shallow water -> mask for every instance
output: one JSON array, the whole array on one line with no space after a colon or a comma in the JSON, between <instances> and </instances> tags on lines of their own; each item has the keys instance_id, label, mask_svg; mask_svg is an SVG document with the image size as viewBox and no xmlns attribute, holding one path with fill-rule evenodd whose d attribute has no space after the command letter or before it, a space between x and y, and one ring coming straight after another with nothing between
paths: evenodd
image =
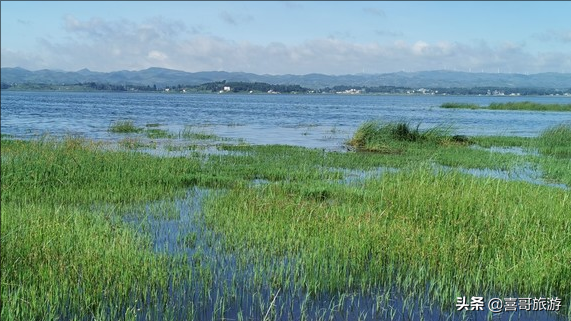
<instances>
[{"instance_id":1,"label":"shallow water","mask_svg":"<svg viewBox=\"0 0 571 321\"><path fill-rule=\"evenodd\" d=\"M499 135L536 136L544 129L565 122L571 122L571 113L559 112L448 109L438 107L444 102L476 103L483 106L493 102L528 101L547 103L570 103L571 97L434 96L348 95L309 95L183 94L80 92L21 92L1 91L1 132L23 138L48 133L59 135L73 134L97 140L116 141L126 136L107 132L111 123L120 120L132 120L136 126L143 127L148 124L159 124L159 128L177 134L190 125L224 138L242 139L251 144L283 144L342 151L344 141L348 139L361 123L368 120L405 121L415 125L420 123L422 128L445 124L452 126L456 134L469 135Z\"/></svg>"},{"instance_id":2,"label":"shallow water","mask_svg":"<svg viewBox=\"0 0 571 321\"><path fill-rule=\"evenodd\" d=\"M551 312L533 312L523 311L489 314L487 310L456 312L455 302L450 302L445 312L429 299L428 292L420 296L407 296L394 289L373 288L364 292L319 293L312 295L294 285L296 272L294 265L295 258L282 257L266 258L262 267L251 258L237 256L231 252L225 251L220 242L220 237L210 232L202 220L201 212L205 198L214 193L224 192L197 188L188 191L185 197L175 200L174 216L168 219L158 218L162 202L151 204L144 210L126 220L143 231L150 231L155 251L175 255L185 254L193 269L192 275L188 280L171 285L169 303L178 319L217 320L261 320L267 316L272 320L377 320L481 320L562 321L564 317ZM149 314L162 319L166 313L149 303L139 302L137 320L145 320ZM349 171L356 177L381 175L385 172L393 172L390 168L369 171L365 174ZM277 270L281 285L273 284L270 275ZM197 237L193 242L185 243L184 239L190 232ZM253 182L255 187L266 182Z\"/></svg>"}]
</instances>

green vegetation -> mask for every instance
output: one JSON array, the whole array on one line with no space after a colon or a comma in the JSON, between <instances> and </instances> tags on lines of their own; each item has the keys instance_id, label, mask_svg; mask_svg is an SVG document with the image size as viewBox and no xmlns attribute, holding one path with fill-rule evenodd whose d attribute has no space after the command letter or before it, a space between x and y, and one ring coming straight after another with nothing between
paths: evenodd
<instances>
[{"instance_id":1,"label":"green vegetation","mask_svg":"<svg viewBox=\"0 0 571 321\"><path fill-rule=\"evenodd\" d=\"M482 108L480 105L472 103L460 103L446 102L448 103L444 103L440 106L443 108L464 109L478 109Z\"/></svg>"},{"instance_id":2,"label":"green vegetation","mask_svg":"<svg viewBox=\"0 0 571 321\"><path fill-rule=\"evenodd\" d=\"M173 138L177 135L170 133L166 130L155 128L149 128L145 130L145 133L147 137L152 139L165 138Z\"/></svg>"},{"instance_id":3,"label":"green vegetation","mask_svg":"<svg viewBox=\"0 0 571 321\"><path fill-rule=\"evenodd\" d=\"M428 285L438 301L448 304L455 297L465 293L507 293L515 289L518 293L546 293L552 295L569 293L571 249L569 245L571 226L568 219L569 193L560 189L539 187L522 182L506 182L498 179L480 178L456 172L434 172L433 168L421 166L396 173L386 173L379 179L369 179L361 186L280 183L258 188L233 189L226 195L207 204L207 219L211 227L223 235L230 249L253 249L271 255L286 255L295 257L301 271L300 286L314 293L345 290L366 291L382 286L397 286L407 292L422 294Z\"/></svg>"},{"instance_id":4,"label":"green vegetation","mask_svg":"<svg viewBox=\"0 0 571 321\"><path fill-rule=\"evenodd\" d=\"M222 138L214 134L208 133L204 131L195 131L192 127L188 126L186 126L179 136L183 138L189 139L202 140L218 140L222 139Z\"/></svg>"},{"instance_id":5,"label":"green vegetation","mask_svg":"<svg viewBox=\"0 0 571 321\"><path fill-rule=\"evenodd\" d=\"M368 121L361 125L347 145L352 146L358 150L392 153L401 153L410 143L427 144L440 144L442 145L454 143L468 143L468 138L464 136L454 135L449 135L450 129L441 126L432 128L424 131L419 130L420 124L413 128L407 123L402 122L398 123L384 123L377 121Z\"/></svg>"},{"instance_id":6,"label":"green vegetation","mask_svg":"<svg viewBox=\"0 0 571 321\"><path fill-rule=\"evenodd\" d=\"M562 124L543 131L541 135L536 140L536 144L537 148L544 157L540 158L541 169L542 169L546 177L556 182L561 182L570 186L571 186L571 148L570 144L571 140L571 124Z\"/></svg>"},{"instance_id":7,"label":"green vegetation","mask_svg":"<svg viewBox=\"0 0 571 321\"><path fill-rule=\"evenodd\" d=\"M525 110L548 111L571 111L571 104L545 104L526 101L524 102L518 102L496 103L491 103L488 108L494 110Z\"/></svg>"},{"instance_id":8,"label":"green vegetation","mask_svg":"<svg viewBox=\"0 0 571 321\"><path fill-rule=\"evenodd\" d=\"M455 103L451 102L445 103L440 106L443 108L468 109L480 109L503 110L524 110L547 111L571 111L571 104L545 104L525 101L523 102L492 103L487 107L482 107L476 104L468 103Z\"/></svg>"},{"instance_id":9,"label":"green vegetation","mask_svg":"<svg viewBox=\"0 0 571 321\"><path fill-rule=\"evenodd\" d=\"M165 303L159 298L168 292L169 280L184 272L185 266L161 254L153 253L148 236L139 234L122 222L120 213L135 204L159 198L168 198L177 195L182 184L180 177L194 168L190 162L179 159L164 160L141 154L102 151L99 145L78 139L70 138L60 142L45 139L37 141L22 141L2 140L2 313L2 320L81 318L90 315L96 318L116 319L126 317L136 305L135 298L159 305Z\"/></svg>"},{"instance_id":10,"label":"green vegetation","mask_svg":"<svg viewBox=\"0 0 571 321\"><path fill-rule=\"evenodd\" d=\"M109 127L109 132L116 133L137 133L142 131L142 129L134 125L133 121L127 120L123 120L121 121L117 121L112 123Z\"/></svg>"},{"instance_id":11,"label":"green vegetation","mask_svg":"<svg viewBox=\"0 0 571 321\"><path fill-rule=\"evenodd\" d=\"M75 138L20 141L2 135L1 236L2 320L41 319L268 319L389 319L422 306L440 307L444 313L455 313L451 306L458 296L553 297L562 298L561 316L571 317L571 224L569 219L570 189L466 174L463 169L514 171L525 165L540 169L549 182L571 184L570 126L565 124L548 129L537 138L455 136L445 125L425 130L402 123L366 122L356 132L351 142L358 152L338 153L283 145L257 146L219 144L216 149L227 152L213 157L196 151L180 157L158 157L132 150L127 142L119 152L103 144ZM498 153L487 149L494 146L517 148L530 153ZM396 297L393 289L402 296L403 311L391 307ZM208 191L201 200L199 190Z\"/></svg>"},{"instance_id":12,"label":"green vegetation","mask_svg":"<svg viewBox=\"0 0 571 321\"><path fill-rule=\"evenodd\" d=\"M542 132L538 139L538 144L539 149L543 154L552 156L558 158L571 158L571 125L566 125L563 124L550 128Z\"/></svg>"}]
</instances>

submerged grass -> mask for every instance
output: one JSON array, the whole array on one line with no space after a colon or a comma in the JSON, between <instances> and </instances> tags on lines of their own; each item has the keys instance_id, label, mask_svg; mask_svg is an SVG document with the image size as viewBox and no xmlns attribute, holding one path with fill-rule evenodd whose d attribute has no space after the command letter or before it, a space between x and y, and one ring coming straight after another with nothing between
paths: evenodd
<instances>
[{"instance_id":1,"label":"submerged grass","mask_svg":"<svg viewBox=\"0 0 571 321\"><path fill-rule=\"evenodd\" d=\"M480 178L456 172L435 172L430 168L421 167L402 172L385 174L382 178L368 180L363 187L277 184L253 188L234 189L220 199L207 203L206 218L211 227L224 235L226 244L232 248L255 248L265 253L297 257L303 287L314 292L348 289L370 289L380 285L398 285L412 291L426 288L420 284L431 285L440 301L451 302L455 296L468 293L513 293L561 295L571 291L568 280L571 276L570 224L568 218L570 199L567 191L522 183Z\"/></svg>"},{"instance_id":2,"label":"submerged grass","mask_svg":"<svg viewBox=\"0 0 571 321\"><path fill-rule=\"evenodd\" d=\"M44 319L81 319L91 316L98 318L123 318L129 310L144 301L151 304L164 304L158 295L167 291L169 280L186 269L174 260L153 252L148 238L127 227L119 214L137 203L175 195L183 184L177 176L194 168L188 161L153 158L136 153L103 151L98 145L78 139L56 141L47 138L39 141L24 141L2 140L2 320Z\"/></svg>"},{"instance_id":3,"label":"submerged grass","mask_svg":"<svg viewBox=\"0 0 571 321\"><path fill-rule=\"evenodd\" d=\"M167 130L156 128L149 128L145 130L145 133L147 137L152 139L165 138L174 138L177 136L172 133L168 132Z\"/></svg>"},{"instance_id":4,"label":"submerged grass","mask_svg":"<svg viewBox=\"0 0 571 321\"><path fill-rule=\"evenodd\" d=\"M213 155L193 153L183 157L158 157L132 151L110 151L95 143L78 138L19 141L2 136L2 319L178 319L182 315L196 318L194 308L207 305L212 310L198 319L285 319L283 310L294 310L292 300L283 297L302 294L312 297L331 294L335 309L358 309L335 296L351 293L371 293L382 286L404 290L410 298L430 293L432 301L448 307L459 296L490 294L551 296L571 300L571 226L568 215L571 199L569 190L540 185L473 176L452 170L440 171L433 164L470 168L511 168L525 161L542 167L547 176L556 181L571 180L567 144L568 127L547 131L539 138L519 139L502 137L470 138L468 142L452 136L444 128L422 131L407 124L370 124L356 135L360 146L382 146L378 152L337 153L291 146L219 145L220 149L236 153ZM125 222L125 216L146 215L147 219L175 224L181 213L171 201L193 185L225 190L207 199L202 217L219 238L203 241L201 231L187 230L171 239L193 252L187 259L154 252L147 225L140 232ZM244 280L233 278L213 292L213 284L225 278L229 270L205 244L222 244L237 266L248 271ZM362 171L396 167L399 172L384 172L380 177L364 179L358 184L340 184L346 169ZM497 153L468 147L474 143L493 146L515 146L539 149L540 155L526 156ZM191 314L178 314L174 296L186 297ZM300 314L292 314L290 319L307 319L307 300L300 299ZM235 308L247 297L253 298L249 310ZM149 314L149 307L160 307L160 314ZM247 281L248 290L237 285ZM193 289L185 287L192 278ZM326 313L315 318L328 319Z\"/></svg>"}]
</instances>

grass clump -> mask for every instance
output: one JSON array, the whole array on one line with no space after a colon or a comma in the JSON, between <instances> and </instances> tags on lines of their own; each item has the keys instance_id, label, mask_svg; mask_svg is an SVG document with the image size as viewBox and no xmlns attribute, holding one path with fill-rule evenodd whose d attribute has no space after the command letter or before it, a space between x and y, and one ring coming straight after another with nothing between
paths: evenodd
<instances>
[{"instance_id":1,"label":"grass clump","mask_svg":"<svg viewBox=\"0 0 571 321\"><path fill-rule=\"evenodd\" d=\"M413 129L410 124L404 122L392 123L384 123L377 121L367 121L360 126L348 142L348 145L363 151L371 151L387 153L401 153L412 143L428 143L435 144L460 143L466 143L470 140L465 136L457 135L453 136L449 135L449 129L442 127L436 127L423 131L419 130L420 124Z\"/></svg>"},{"instance_id":2,"label":"grass clump","mask_svg":"<svg viewBox=\"0 0 571 321\"><path fill-rule=\"evenodd\" d=\"M117 121L112 123L109 127L108 131L114 133L137 133L142 131L142 129L134 125L133 121L127 120L123 120L125 121Z\"/></svg>"}]
</instances>

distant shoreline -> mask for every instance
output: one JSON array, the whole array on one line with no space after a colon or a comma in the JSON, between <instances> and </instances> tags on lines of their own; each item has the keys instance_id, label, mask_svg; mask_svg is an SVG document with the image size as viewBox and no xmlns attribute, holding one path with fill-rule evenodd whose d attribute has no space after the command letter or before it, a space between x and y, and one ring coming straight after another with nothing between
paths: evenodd
<instances>
[{"instance_id":1,"label":"distant shoreline","mask_svg":"<svg viewBox=\"0 0 571 321\"><path fill-rule=\"evenodd\" d=\"M538 96L571 97L571 89L565 90L534 88L536 89L522 88L500 88L486 87L464 88L424 88L416 89L408 87L382 86L375 87L349 86L335 86L331 88L327 87L317 90L302 87L298 85L274 85L265 83L235 82L215 82L192 86L168 86L161 88L155 86L127 85L119 85L95 83L64 84L60 85L38 83L12 84L2 83L1 91L44 92L117 92L171 94L243 94L266 95L282 94L291 95L307 95L326 94L351 96L356 95L367 95L371 96L378 95L419 96L479 96L502 97L529 97ZM447 108L476 108L459 106Z\"/></svg>"}]
</instances>

